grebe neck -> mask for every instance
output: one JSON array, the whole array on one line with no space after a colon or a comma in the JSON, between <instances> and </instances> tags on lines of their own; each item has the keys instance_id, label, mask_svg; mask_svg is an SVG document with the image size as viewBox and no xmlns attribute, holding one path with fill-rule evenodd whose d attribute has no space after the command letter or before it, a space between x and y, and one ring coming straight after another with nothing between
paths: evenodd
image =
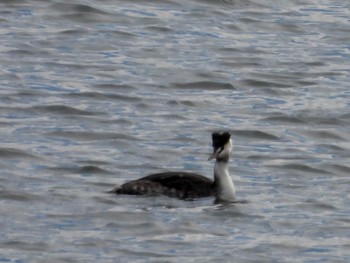
<instances>
[{"instance_id":1,"label":"grebe neck","mask_svg":"<svg viewBox=\"0 0 350 263\"><path fill-rule=\"evenodd\" d=\"M214 168L214 189L217 202L218 201L227 201L231 202L235 200L235 187L228 170L228 159L226 160L216 160Z\"/></svg>"}]
</instances>

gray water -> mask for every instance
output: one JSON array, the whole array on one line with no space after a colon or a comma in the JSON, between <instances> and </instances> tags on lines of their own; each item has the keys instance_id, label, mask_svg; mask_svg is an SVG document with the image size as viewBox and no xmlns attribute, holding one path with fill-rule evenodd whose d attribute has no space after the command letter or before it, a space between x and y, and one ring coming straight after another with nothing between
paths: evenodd
<instances>
[{"instance_id":1,"label":"gray water","mask_svg":"<svg viewBox=\"0 0 350 263\"><path fill-rule=\"evenodd\" d=\"M201 0L75 1L4 1L0 2L0 143L0 262L349 262L350 258L350 166L349 162L350 152L350 5L348 1ZM105 193L116 185L155 172L170 170L186 170L212 177L213 163L206 161L211 151L211 131L231 131L235 148L229 168L237 189L238 203L229 206L215 205L211 197L188 202L162 197L117 196Z\"/></svg>"}]
</instances>

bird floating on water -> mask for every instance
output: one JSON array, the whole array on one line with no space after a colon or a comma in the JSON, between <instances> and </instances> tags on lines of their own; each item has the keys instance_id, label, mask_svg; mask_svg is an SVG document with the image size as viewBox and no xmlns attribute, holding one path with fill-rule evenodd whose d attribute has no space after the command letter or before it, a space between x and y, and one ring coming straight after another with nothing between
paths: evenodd
<instances>
[{"instance_id":1,"label":"bird floating on water","mask_svg":"<svg viewBox=\"0 0 350 263\"><path fill-rule=\"evenodd\" d=\"M118 194L138 195L157 194L183 199L203 198L204 197L214 196L217 201L231 202L235 201L235 187L229 173L228 164L231 155L233 144L231 138L231 134L227 132L221 133L214 132L216 133L212 133L212 139L213 153L209 156L208 161L215 159L216 161L214 167L214 180L198 174L189 172L163 172L149 175L139 179L127 182L115 188L110 192Z\"/></svg>"}]
</instances>

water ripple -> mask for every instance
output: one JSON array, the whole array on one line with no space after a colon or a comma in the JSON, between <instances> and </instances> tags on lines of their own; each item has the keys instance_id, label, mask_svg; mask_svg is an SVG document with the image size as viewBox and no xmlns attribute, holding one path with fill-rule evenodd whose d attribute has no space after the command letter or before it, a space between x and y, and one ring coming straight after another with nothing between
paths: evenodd
<instances>
[{"instance_id":1,"label":"water ripple","mask_svg":"<svg viewBox=\"0 0 350 263\"><path fill-rule=\"evenodd\" d=\"M47 106L35 106L31 108L34 110L36 110L45 113L51 113L63 115L98 115L102 114L102 113L86 111L87 110L80 110L73 107L66 106L62 105L49 105Z\"/></svg>"}]
</instances>

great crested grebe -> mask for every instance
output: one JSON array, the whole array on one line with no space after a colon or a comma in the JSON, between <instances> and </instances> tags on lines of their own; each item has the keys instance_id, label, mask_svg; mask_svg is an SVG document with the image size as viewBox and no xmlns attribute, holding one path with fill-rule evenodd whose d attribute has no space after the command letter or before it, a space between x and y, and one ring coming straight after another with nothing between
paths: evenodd
<instances>
[{"instance_id":1,"label":"great crested grebe","mask_svg":"<svg viewBox=\"0 0 350 263\"><path fill-rule=\"evenodd\" d=\"M151 194L161 194L166 196L184 199L202 198L203 197L215 196L216 201L223 201L230 202L235 201L235 188L228 169L228 164L233 145L232 143L231 136L228 132L220 133L212 133L212 139L213 153L209 156L208 161L216 159L214 167L214 180L212 180L199 174L187 172L166 172L148 175L148 176L135 180L127 182L120 186L115 188L110 192L118 194L140 195Z\"/></svg>"}]
</instances>

